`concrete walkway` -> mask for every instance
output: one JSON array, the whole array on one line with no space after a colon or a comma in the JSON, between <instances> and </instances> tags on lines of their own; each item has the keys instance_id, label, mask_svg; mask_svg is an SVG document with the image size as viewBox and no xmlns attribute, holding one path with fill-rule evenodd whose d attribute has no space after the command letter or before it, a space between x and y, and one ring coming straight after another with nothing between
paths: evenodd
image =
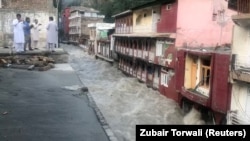
<instances>
[{"instance_id":1,"label":"concrete walkway","mask_svg":"<svg viewBox=\"0 0 250 141\"><path fill-rule=\"evenodd\" d=\"M50 52L45 48L41 48L43 47L39 48L38 48L31 51L27 50L27 51L21 54L25 55L39 55ZM12 49L10 48L8 48L0 47L0 56L4 56L12 54L15 55L16 53L13 47ZM61 48L55 48L55 52L52 54L65 54L66 52Z\"/></svg>"},{"instance_id":2,"label":"concrete walkway","mask_svg":"<svg viewBox=\"0 0 250 141\"><path fill-rule=\"evenodd\" d=\"M107 141L109 140L102 127L93 109L89 105L89 101L87 96L76 89L82 85L73 70L69 69L62 70L58 69L42 72L8 69L0 69L0 141Z\"/></svg>"}]
</instances>

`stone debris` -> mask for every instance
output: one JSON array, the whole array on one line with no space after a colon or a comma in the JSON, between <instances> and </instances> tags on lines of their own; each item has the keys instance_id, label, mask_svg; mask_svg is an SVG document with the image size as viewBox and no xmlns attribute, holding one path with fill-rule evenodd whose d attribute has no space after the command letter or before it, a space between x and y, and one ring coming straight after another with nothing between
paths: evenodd
<instances>
[{"instance_id":1,"label":"stone debris","mask_svg":"<svg viewBox=\"0 0 250 141\"><path fill-rule=\"evenodd\" d=\"M4 57L0 57L0 65L1 67L10 68L24 69L29 70L46 71L50 69L55 67L55 60L52 58L44 56L6 56Z\"/></svg>"},{"instance_id":2,"label":"stone debris","mask_svg":"<svg viewBox=\"0 0 250 141\"><path fill-rule=\"evenodd\" d=\"M7 112L3 112L2 115L7 115L9 113Z\"/></svg>"}]
</instances>

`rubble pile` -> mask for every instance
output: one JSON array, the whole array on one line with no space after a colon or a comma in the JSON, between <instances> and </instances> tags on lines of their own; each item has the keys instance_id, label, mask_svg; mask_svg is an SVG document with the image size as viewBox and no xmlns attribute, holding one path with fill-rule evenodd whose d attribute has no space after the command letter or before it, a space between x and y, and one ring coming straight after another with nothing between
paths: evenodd
<instances>
[{"instance_id":1,"label":"rubble pile","mask_svg":"<svg viewBox=\"0 0 250 141\"><path fill-rule=\"evenodd\" d=\"M5 57L0 57L0 66L2 67L22 69L33 70L42 71L46 71L54 67L55 62L53 58L48 57L44 56L7 56Z\"/></svg>"}]
</instances>

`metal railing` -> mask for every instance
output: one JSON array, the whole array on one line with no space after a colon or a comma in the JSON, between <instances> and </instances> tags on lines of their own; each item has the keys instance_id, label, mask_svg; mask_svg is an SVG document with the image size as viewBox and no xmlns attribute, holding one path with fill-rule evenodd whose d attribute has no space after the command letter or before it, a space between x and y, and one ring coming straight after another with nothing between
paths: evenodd
<instances>
[{"instance_id":1,"label":"metal railing","mask_svg":"<svg viewBox=\"0 0 250 141\"><path fill-rule=\"evenodd\" d=\"M242 113L240 114L239 112L235 111L229 111L227 115L227 124L234 125L241 125L250 124L250 120L249 116L245 115L247 113L243 114Z\"/></svg>"},{"instance_id":2,"label":"metal railing","mask_svg":"<svg viewBox=\"0 0 250 141\"><path fill-rule=\"evenodd\" d=\"M232 70L240 70L241 72L250 73L250 56L246 55L243 55L233 54L232 59L233 64L231 65L233 65L232 68L233 66Z\"/></svg>"}]
</instances>

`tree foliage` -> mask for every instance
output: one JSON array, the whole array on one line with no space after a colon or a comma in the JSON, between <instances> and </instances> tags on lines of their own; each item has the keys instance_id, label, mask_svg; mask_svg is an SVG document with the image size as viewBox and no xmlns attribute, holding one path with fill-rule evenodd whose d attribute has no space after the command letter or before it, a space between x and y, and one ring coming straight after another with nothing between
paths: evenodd
<instances>
[{"instance_id":1,"label":"tree foliage","mask_svg":"<svg viewBox=\"0 0 250 141\"><path fill-rule=\"evenodd\" d=\"M104 21L107 22L114 22L114 19L111 17L114 15L130 9L139 5L141 5L155 0L60 0L61 3L59 5L59 11L60 11L66 7L71 6L78 6L84 3L86 7L91 7L100 11L100 14L106 15ZM53 0L53 3L54 7L57 7L56 2L58 0Z\"/></svg>"},{"instance_id":2,"label":"tree foliage","mask_svg":"<svg viewBox=\"0 0 250 141\"><path fill-rule=\"evenodd\" d=\"M101 13L101 14L105 15L105 17L104 21L107 22L114 22L114 19L111 17L114 15L130 9L139 5L141 5L152 1L154 0L92 0L94 1L91 6L96 9L100 11Z\"/></svg>"}]
</instances>

